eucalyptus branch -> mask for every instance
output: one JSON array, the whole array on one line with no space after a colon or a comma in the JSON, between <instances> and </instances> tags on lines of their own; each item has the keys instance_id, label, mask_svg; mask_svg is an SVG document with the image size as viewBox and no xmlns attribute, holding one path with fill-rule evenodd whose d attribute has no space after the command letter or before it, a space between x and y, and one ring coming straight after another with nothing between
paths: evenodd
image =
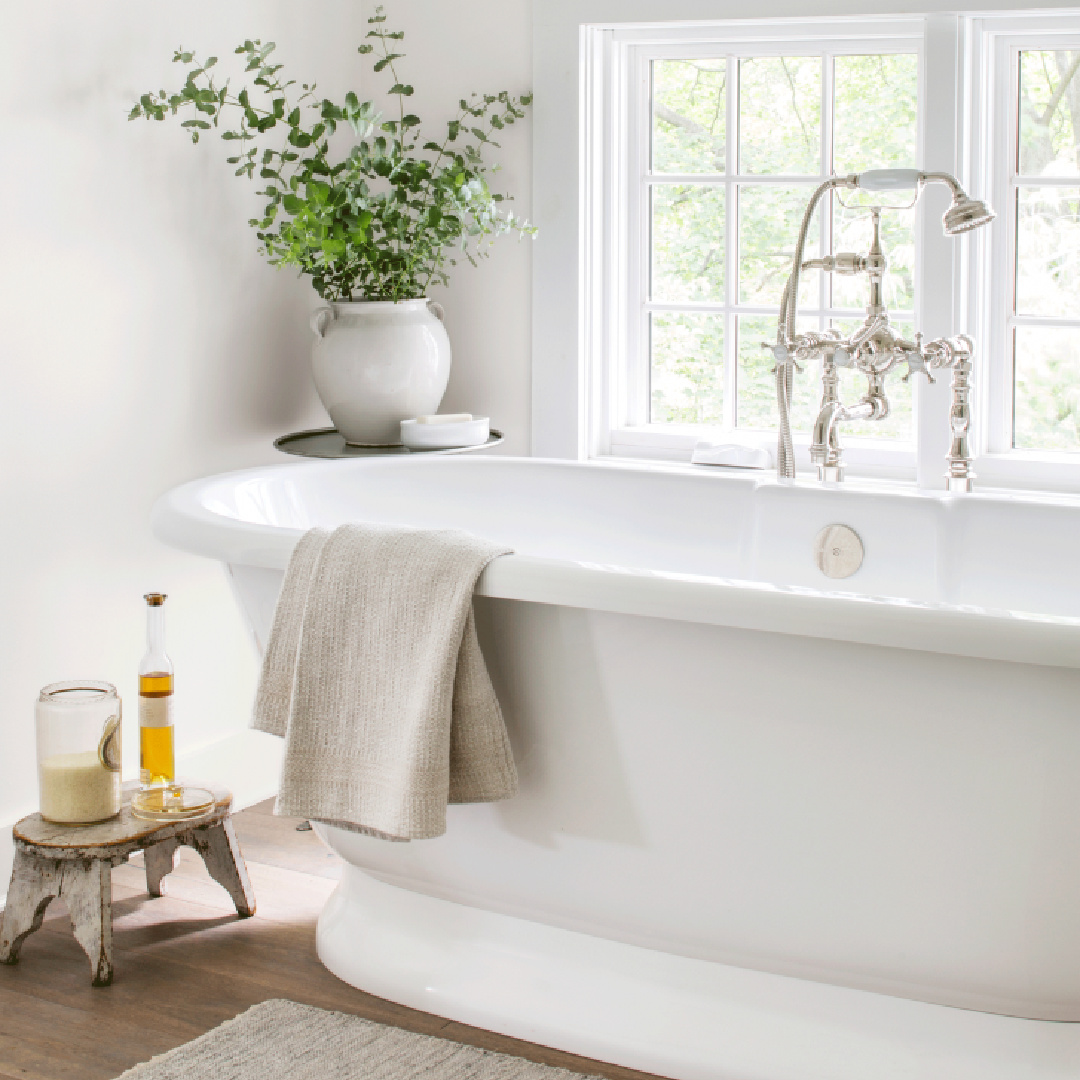
<instances>
[{"instance_id":1,"label":"eucalyptus branch","mask_svg":"<svg viewBox=\"0 0 1080 1080\"><path fill-rule=\"evenodd\" d=\"M386 29L383 11L377 7L359 54L372 54L375 72L387 71L393 82L388 92L398 98L398 119L385 121L373 104L349 92L341 104L317 96L315 84L297 84L280 76L284 66L271 62L274 44L247 40L234 51L245 59L242 88L233 93L229 79L220 88L215 81L216 57L200 62L193 53L179 49L173 59L189 68L180 91L142 94L129 117L162 120L168 115L192 114L181 122L196 144L202 133L216 127L224 141L239 142L239 151L226 159L239 175L266 180L264 213L250 222L271 264L297 266L326 300L361 294L370 299L402 299L422 296L433 281L445 282L456 251L473 262L487 253L480 244L507 232L531 236L536 230L499 206L506 198L488 188L484 147L498 148L494 134L524 117L532 95L511 96L506 92L463 99L441 142L420 142L420 118L405 109L414 87L400 80L395 62L404 56L395 50L405 33ZM330 138L343 123L351 127L356 140L342 159L331 159ZM238 121L230 127L223 118L238 113Z\"/></svg>"}]
</instances>

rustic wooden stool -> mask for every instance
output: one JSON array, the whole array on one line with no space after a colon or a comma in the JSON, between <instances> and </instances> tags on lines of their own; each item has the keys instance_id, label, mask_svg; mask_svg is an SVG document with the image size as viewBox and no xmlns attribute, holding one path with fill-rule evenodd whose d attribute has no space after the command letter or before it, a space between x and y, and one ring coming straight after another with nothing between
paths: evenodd
<instances>
[{"instance_id":1,"label":"rustic wooden stool","mask_svg":"<svg viewBox=\"0 0 1080 1080\"><path fill-rule=\"evenodd\" d=\"M129 800L140 784L125 783L121 815L100 824L81 826L61 825L44 820L38 812L21 820L14 826L15 858L10 887L0 923L0 963L15 964L24 938L40 928L47 906L58 896L68 907L75 937L90 959L93 986L108 985L112 979L111 867L124 863L133 852L144 849L147 889L152 898L161 896L161 880L174 869L177 849L181 844L195 849L201 856L210 875L227 889L241 918L255 914L255 899L230 817L232 797L227 789L201 783L214 794L215 805L199 816L177 821L145 821L132 816Z\"/></svg>"}]
</instances>

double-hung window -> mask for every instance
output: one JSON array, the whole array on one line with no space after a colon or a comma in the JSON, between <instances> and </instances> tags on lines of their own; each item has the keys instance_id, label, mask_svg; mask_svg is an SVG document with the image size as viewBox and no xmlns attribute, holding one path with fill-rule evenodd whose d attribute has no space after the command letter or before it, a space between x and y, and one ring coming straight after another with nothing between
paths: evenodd
<instances>
[{"instance_id":1,"label":"double-hung window","mask_svg":"<svg viewBox=\"0 0 1080 1080\"><path fill-rule=\"evenodd\" d=\"M1080 489L1080 13L1016 13L1000 16L931 16L589 26L583 28L580 151L578 452L586 455L684 460L701 437L772 449L777 425L772 355L769 351L803 209L816 186L828 176L896 166L953 172L972 195L989 200L999 216L992 225L960 239L943 237L939 217L948 204L945 189L888 193L846 192L824 199L810 227L807 256L866 251L871 235L871 206L882 205L881 236L889 264L884 300L892 323L904 336L970 334L977 342L974 393L976 469L985 483ZM842 425L849 474L914 479L933 487L943 474L948 438L948 372L934 385L893 372L886 382L891 411L886 420ZM868 279L813 270L801 278L798 329L850 332L864 321ZM792 414L798 467L806 469L810 430L820 397L820 369L797 374ZM557 374L540 372L538 423L556 411ZM864 393L864 376L844 370L840 396L852 404Z\"/></svg>"},{"instance_id":2,"label":"double-hung window","mask_svg":"<svg viewBox=\"0 0 1080 1080\"><path fill-rule=\"evenodd\" d=\"M1080 467L1080 18L1057 15L1034 20L1017 16L1001 20L984 20L984 45L977 74L994 92L986 101L981 170L1001 218L986 270L983 330L993 363L987 364L986 443L991 470L996 464L1005 479L1021 483L1026 475L1046 479L1048 486L1070 486L1067 475Z\"/></svg>"},{"instance_id":3,"label":"double-hung window","mask_svg":"<svg viewBox=\"0 0 1080 1080\"><path fill-rule=\"evenodd\" d=\"M1080 80L1076 76L1080 61L1080 41L1071 41L1054 48L1018 48L1010 57L1016 76L1008 81L1016 99L1017 122L1007 143L1009 159L1003 173L1003 207L1008 215L1008 235L1015 248L1006 331L1006 351L1012 346L1014 392L1011 445L1004 449L1080 450L1080 168Z\"/></svg>"},{"instance_id":4,"label":"double-hung window","mask_svg":"<svg viewBox=\"0 0 1080 1080\"><path fill-rule=\"evenodd\" d=\"M775 395L771 353L761 346L775 338L779 305L803 211L814 188L829 175L887 166L915 167L918 155L919 42L918 38L853 38L641 45L627 50L625 73L634 132L626 147L624 223L627 256L624 308L618 317L625 323L625 360L611 435L612 451L687 446L703 428L725 431L751 443L775 439ZM806 273L800 288L800 329L852 329L863 319L866 279ZM907 330L914 320L914 213L907 207L885 214L883 238L892 262L890 305L896 323ZM870 237L869 203L858 197L825 202L810 228L808 254L867 247ZM900 384L890 417L882 424L852 427L850 437L869 436L912 454L913 416L911 384ZM813 377L810 371L797 381L792 420L797 431L809 431L815 409ZM855 389L845 372L845 390Z\"/></svg>"}]
</instances>

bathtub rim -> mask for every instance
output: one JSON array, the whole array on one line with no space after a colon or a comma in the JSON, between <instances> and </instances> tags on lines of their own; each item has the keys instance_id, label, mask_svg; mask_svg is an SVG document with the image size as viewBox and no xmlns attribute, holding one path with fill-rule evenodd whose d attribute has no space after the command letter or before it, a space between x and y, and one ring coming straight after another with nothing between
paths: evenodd
<instances>
[{"instance_id":1,"label":"bathtub rim","mask_svg":"<svg viewBox=\"0 0 1080 1080\"><path fill-rule=\"evenodd\" d=\"M803 587L515 554L497 558L480 576L475 595L634 615L992 660L1080 669L1080 618L814 589ZM304 461L261 466L213 475L183 483L160 496L150 512L153 535L172 547L229 564L284 570L304 529L247 522L211 509L203 496L222 485L292 472L320 472L335 468L410 467L411 458L348 462ZM755 477L692 473L684 465L658 469L629 465L501 456L466 459L470 463L538 464L574 468L628 468L632 471L667 472L756 487L777 483ZM948 501L976 498L1032 504L1080 506L1080 497L989 492L961 496L915 489L895 492L896 497ZM882 493L877 486L857 486L849 490Z\"/></svg>"}]
</instances>

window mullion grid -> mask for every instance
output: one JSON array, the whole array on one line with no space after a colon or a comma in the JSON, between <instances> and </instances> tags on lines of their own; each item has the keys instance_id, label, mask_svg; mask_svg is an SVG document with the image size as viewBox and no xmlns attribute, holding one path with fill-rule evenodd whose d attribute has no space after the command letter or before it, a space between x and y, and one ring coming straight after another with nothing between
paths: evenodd
<instances>
[{"instance_id":1,"label":"window mullion grid","mask_svg":"<svg viewBox=\"0 0 1080 1080\"><path fill-rule=\"evenodd\" d=\"M652 328L648 302L651 296L653 191L650 183L653 97L651 61L638 54L632 71L630 93L633 97L628 116L640 111L646 118L646 127L631 125L630 167L638 205L632 208L630 223L633 249L629 270L633 281L630 314L634 323L632 348L633 360L629 386L625 390L624 407L632 425L651 420Z\"/></svg>"},{"instance_id":2,"label":"window mullion grid","mask_svg":"<svg viewBox=\"0 0 1080 1080\"><path fill-rule=\"evenodd\" d=\"M999 359L999 375L994 379L994 368L990 368L993 386L988 396L995 415L991 417L989 448L991 453L1012 453L1015 449L1016 367L1016 331L1023 327L1080 328L1080 320L1071 318L1020 314L1018 310L1019 236L1019 194L1023 188L1080 187L1080 176L1022 176L1019 167L1020 54L1025 48L1046 48L1046 42L1014 42L1008 46L1002 43L995 61L995 69L1007 65L1007 76L995 76L1001 91L996 90L998 114L1006 118L1008 135L990 156L991 168L995 165L1003 177L999 191L1004 205L1004 239L1001 260L1004 264L1003 283L1009 298L1004 316L989 335L991 347Z\"/></svg>"},{"instance_id":3,"label":"window mullion grid","mask_svg":"<svg viewBox=\"0 0 1080 1080\"><path fill-rule=\"evenodd\" d=\"M723 426L728 430L738 428L739 350L739 319L743 316L778 316L778 305L740 304L739 275L739 194L743 185L773 187L805 185L808 193L831 174L833 131L834 60L837 53L855 54L865 48L879 48L882 42L859 43L859 49L827 47L821 51L821 144L818 175L791 176L764 174L742 176L739 170L739 58L757 54L759 50L731 50L726 54L725 151L725 175L652 174L651 163L643 155L640 190L648 198L644 206L650 206L655 187L677 184L714 185L724 188L725 275L722 301L716 304L688 304L653 300L647 289L647 278L641 277L646 289L641 295L642 331L647 334L653 312L664 311L710 314L723 320L723 349L724 381ZM823 328L833 318L861 318L863 312L833 309L830 282L820 273L816 310L804 312ZM831 249L834 224L831 202L819 225L819 255ZM645 362L643 390L647 396L652 367L647 337L642 350ZM892 42L880 51L906 51L911 47L909 42ZM645 115L651 133L652 118L650 98ZM893 313L897 319L911 320L911 313ZM649 263L647 248L642 253L642 263ZM645 401L645 416L651 412L651 402ZM765 53L772 56L775 50L765 49ZM649 232L643 236L649 242Z\"/></svg>"},{"instance_id":4,"label":"window mullion grid","mask_svg":"<svg viewBox=\"0 0 1080 1080\"><path fill-rule=\"evenodd\" d=\"M998 390L1003 396L999 406L1002 416L999 421L998 444L991 449L1008 452L1015 450L1016 378L1016 347L1019 226L1019 186L1018 181L1019 125L1017 116L1016 131L1010 131L1009 142L1010 162L1006 201L1006 227L1007 277L1009 302L1001 344L1002 380ZM1018 107L1019 101L1018 61L1019 50L1013 53L1014 65L1010 85Z\"/></svg>"},{"instance_id":5,"label":"window mullion grid","mask_svg":"<svg viewBox=\"0 0 1080 1080\"><path fill-rule=\"evenodd\" d=\"M723 412L725 429L733 430L737 427L738 363L738 326L733 310L738 298L738 229L737 206L738 189L733 179L738 171L738 142L739 62L737 57L728 53L726 60L725 93L726 128L725 137L725 255L723 333L724 351L724 393Z\"/></svg>"},{"instance_id":6,"label":"window mullion grid","mask_svg":"<svg viewBox=\"0 0 1080 1080\"><path fill-rule=\"evenodd\" d=\"M1073 328L1080 326L1080 320L1069 317L1064 317L1037 315L1030 315L1014 314L1009 321L1010 328L1021 327Z\"/></svg>"},{"instance_id":7,"label":"window mullion grid","mask_svg":"<svg viewBox=\"0 0 1080 1080\"><path fill-rule=\"evenodd\" d=\"M767 186L804 183L814 184L825 178L814 174L783 175L766 173L756 174L734 174L730 176L718 174L691 174L657 173L650 176L655 183L665 183L673 185L702 184L722 184L729 179L736 180L744 186L757 185Z\"/></svg>"},{"instance_id":8,"label":"window mullion grid","mask_svg":"<svg viewBox=\"0 0 1080 1080\"><path fill-rule=\"evenodd\" d=\"M1019 97L1020 93L1019 48L1008 49L1008 104L1009 134L1005 144L1008 161L1006 192L1006 228L1007 282L1009 301L1001 343L1002 381L997 390L1004 395L999 406L1000 411L998 445L993 448L1010 452L1015 448L1016 352L1016 326L1015 319L1017 314L1019 157Z\"/></svg>"},{"instance_id":9,"label":"window mullion grid","mask_svg":"<svg viewBox=\"0 0 1080 1080\"><path fill-rule=\"evenodd\" d=\"M1016 344L1016 331L1020 328L1041 328L1080 329L1080 319L1065 316L1031 315L1021 314L1018 309L1019 237L1019 190L1024 187L1061 186L1080 187L1080 177L1066 178L1066 182L1056 185L1045 185L1037 182L1040 178L1024 178L1013 174L1008 185L1007 223L1009 246L1008 266L1010 303L1005 322L1004 342L1005 346L1005 382L1009 392L1005 403L1009 425L1008 444L1003 448L1007 452L1015 449Z\"/></svg>"},{"instance_id":10,"label":"window mullion grid","mask_svg":"<svg viewBox=\"0 0 1080 1080\"><path fill-rule=\"evenodd\" d=\"M1041 188L1048 187L1075 187L1080 186L1080 176L1038 176L1026 177L1014 174L1011 179L1012 188L1035 187Z\"/></svg>"},{"instance_id":11,"label":"window mullion grid","mask_svg":"<svg viewBox=\"0 0 1080 1080\"><path fill-rule=\"evenodd\" d=\"M821 177L821 183L831 174L833 131L833 79L834 71L833 54L826 50L822 56L821 93ZM833 198L827 199L827 207L823 207L819 233L819 257L833 250ZM824 312L831 303L831 283L829 275L822 271L819 274L819 309ZM819 317L819 330L825 329L825 316Z\"/></svg>"},{"instance_id":12,"label":"window mullion grid","mask_svg":"<svg viewBox=\"0 0 1080 1080\"><path fill-rule=\"evenodd\" d=\"M1015 414L1017 393L1016 338L1018 329L1041 327L1080 330L1080 319L1018 313L1019 256L1019 194L1026 188L1080 187L1080 176L1025 176L1020 174L1020 54L1026 50L1068 49L1080 47L1075 35L1046 36L990 35L981 55L986 84L990 86L991 108L981 127L984 182L992 202L1000 213L999 222L991 227L991 278L982 301L986 306L982 322L990 352L989 362L983 367L989 378L987 397L989 409L987 450L995 461L991 468L1007 470L1000 474L1009 482L1038 475L1027 471L1034 467L1034 461L1043 451L1016 450ZM1060 468L1075 452L1048 451L1047 457L1061 457L1046 469ZM1041 474L1040 481L1053 477L1053 487L1066 472ZM1025 472L1013 472L1006 463L1011 456ZM1007 294L1008 305L994 304L991 298ZM1075 490L1075 480L1068 485ZM985 240L980 248L985 253Z\"/></svg>"}]
</instances>

